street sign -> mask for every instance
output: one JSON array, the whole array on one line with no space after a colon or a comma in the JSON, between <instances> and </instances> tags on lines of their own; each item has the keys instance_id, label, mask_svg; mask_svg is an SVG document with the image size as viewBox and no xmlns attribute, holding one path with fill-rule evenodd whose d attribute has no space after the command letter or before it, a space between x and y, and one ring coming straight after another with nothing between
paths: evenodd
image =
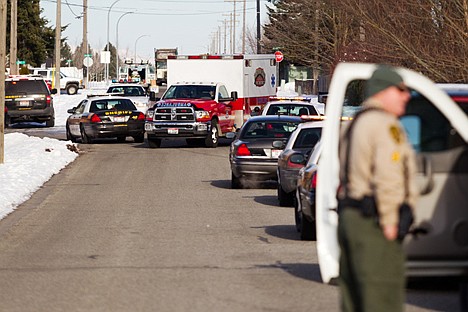
<instances>
[{"instance_id":1,"label":"street sign","mask_svg":"<svg viewBox=\"0 0 468 312\"><path fill-rule=\"evenodd\" d=\"M275 55L276 62L281 62L283 59L283 55L281 51L277 51L273 54Z\"/></svg>"},{"instance_id":2,"label":"street sign","mask_svg":"<svg viewBox=\"0 0 468 312\"><path fill-rule=\"evenodd\" d=\"M110 62L110 51L101 51L101 63L104 64L109 64Z\"/></svg>"},{"instance_id":3,"label":"street sign","mask_svg":"<svg viewBox=\"0 0 468 312\"><path fill-rule=\"evenodd\" d=\"M92 57L92 54L84 54L85 57Z\"/></svg>"},{"instance_id":4,"label":"street sign","mask_svg":"<svg viewBox=\"0 0 468 312\"><path fill-rule=\"evenodd\" d=\"M83 65L87 67L89 67L93 65L93 59L91 57L87 56L86 56L83 61Z\"/></svg>"},{"instance_id":5,"label":"street sign","mask_svg":"<svg viewBox=\"0 0 468 312\"><path fill-rule=\"evenodd\" d=\"M21 65L23 65L27 63L24 61L18 60L17 59L16 64Z\"/></svg>"}]
</instances>

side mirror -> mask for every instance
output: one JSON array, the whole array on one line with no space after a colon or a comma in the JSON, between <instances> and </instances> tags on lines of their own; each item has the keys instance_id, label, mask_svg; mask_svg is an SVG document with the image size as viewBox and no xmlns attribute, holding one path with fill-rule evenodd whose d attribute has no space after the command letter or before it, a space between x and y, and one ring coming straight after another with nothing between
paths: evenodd
<instances>
[{"instance_id":1,"label":"side mirror","mask_svg":"<svg viewBox=\"0 0 468 312\"><path fill-rule=\"evenodd\" d=\"M150 91L149 94L149 99L152 101L157 101L156 94L156 92L152 91Z\"/></svg>"},{"instance_id":2,"label":"side mirror","mask_svg":"<svg viewBox=\"0 0 468 312\"><path fill-rule=\"evenodd\" d=\"M231 94L232 101L236 101L238 98L238 92L236 91L232 91Z\"/></svg>"},{"instance_id":3,"label":"side mirror","mask_svg":"<svg viewBox=\"0 0 468 312\"><path fill-rule=\"evenodd\" d=\"M53 94L57 94L57 92L58 92L56 88L55 88L50 91L52 95Z\"/></svg>"},{"instance_id":4,"label":"side mirror","mask_svg":"<svg viewBox=\"0 0 468 312\"><path fill-rule=\"evenodd\" d=\"M227 132L226 134L226 138L229 139L234 139L236 136L236 132Z\"/></svg>"},{"instance_id":5,"label":"side mirror","mask_svg":"<svg viewBox=\"0 0 468 312\"><path fill-rule=\"evenodd\" d=\"M300 154L294 154L290 157L289 161L294 164L298 164L302 165L305 164L306 159L304 155Z\"/></svg>"},{"instance_id":6,"label":"side mirror","mask_svg":"<svg viewBox=\"0 0 468 312\"><path fill-rule=\"evenodd\" d=\"M256 106L258 107L255 107L253 111L251 111L250 115L253 116L257 116L261 114L261 112L260 107Z\"/></svg>"},{"instance_id":7,"label":"side mirror","mask_svg":"<svg viewBox=\"0 0 468 312\"><path fill-rule=\"evenodd\" d=\"M275 148L280 149L284 149L286 145L286 142L281 140L276 140L278 141L273 141L272 146Z\"/></svg>"},{"instance_id":8,"label":"side mirror","mask_svg":"<svg viewBox=\"0 0 468 312\"><path fill-rule=\"evenodd\" d=\"M71 109L69 109L68 108L67 113L72 114L74 114L76 110L76 107L75 107Z\"/></svg>"}]
</instances>

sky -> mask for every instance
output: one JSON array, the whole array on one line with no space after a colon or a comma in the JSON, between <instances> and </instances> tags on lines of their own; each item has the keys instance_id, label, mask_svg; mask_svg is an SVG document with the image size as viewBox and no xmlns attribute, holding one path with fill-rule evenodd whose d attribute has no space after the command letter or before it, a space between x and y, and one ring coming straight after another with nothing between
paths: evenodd
<instances>
[{"instance_id":1,"label":"sky","mask_svg":"<svg viewBox=\"0 0 468 312\"><path fill-rule=\"evenodd\" d=\"M109 28L109 40L113 46L118 45L119 55L123 58L134 58L135 52L138 59L154 61L154 48L178 48L179 54L194 54L224 52L224 36L226 32L226 52L230 55L231 22L234 10L234 3L236 3L235 52L242 53L243 14L244 0L189 0L88 0L88 42L95 51L103 50L107 40L107 28ZM82 13L83 0L62 0L61 5L62 25L69 25L61 35L68 38L67 42L73 49L82 42L83 32L83 21L80 17ZM256 0L245 0L246 7L245 22L247 31L256 34ZM50 22L48 26L55 27L57 0L40 0L40 5L43 10L42 16ZM265 23L267 0L260 0L261 23ZM216 46L213 39L221 43L220 48L212 49ZM116 35L118 29L118 40L116 43Z\"/></svg>"}]
</instances>

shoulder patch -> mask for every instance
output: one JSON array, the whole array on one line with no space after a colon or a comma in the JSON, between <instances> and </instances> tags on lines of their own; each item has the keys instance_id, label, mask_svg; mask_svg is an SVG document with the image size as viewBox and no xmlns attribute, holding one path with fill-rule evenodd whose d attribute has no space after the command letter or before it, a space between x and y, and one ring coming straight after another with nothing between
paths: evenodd
<instances>
[{"instance_id":1,"label":"shoulder patch","mask_svg":"<svg viewBox=\"0 0 468 312\"><path fill-rule=\"evenodd\" d=\"M402 134L400 128L397 126L393 125L389 128L391 136L397 144L400 144L402 140Z\"/></svg>"}]
</instances>

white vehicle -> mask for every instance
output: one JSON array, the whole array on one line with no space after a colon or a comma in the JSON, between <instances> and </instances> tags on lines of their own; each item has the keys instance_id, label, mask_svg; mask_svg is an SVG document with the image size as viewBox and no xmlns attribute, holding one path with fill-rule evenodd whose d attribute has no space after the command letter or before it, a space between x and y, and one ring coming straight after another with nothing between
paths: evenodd
<instances>
[{"instance_id":1,"label":"white vehicle","mask_svg":"<svg viewBox=\"0 0 468 312\"><path fill-rule=\"evenodd\" d=\"M60 90L64 90L70 95L78 94L78 90L83 88L83 82L81 78L77 77L70 77L61 72L60 75ZM52 88L56 88L55 85L55 69L53 68L45 69L47 68L31 68L30 73L34 75L39 75L43 77L46 81L51 84Z\"/></svg>"},{"instance_id":2,"label":"white vehicle","mask_svg":"<svg viewBox=\"0 0 468 312\"><path fill-rule=\"evenodd\" d=\"M276 96L277 97L271 97L268 102L264 107L261 113L263 115L288 115L293 116L312 115L319 116L324 114L324 109L323 104L312 104L312 97L308 96L281 97ZM255 109L254 112L255 115Z\"/></svg>"},{"instance_id":3,"label":"white vehicle","mask_svg":"<svg viewBox=\"0 0 468 312\"><path fill-rule=\"evenodd\" d=\"M176 48L164 48L160 49L155 49L155 55L156 77L156 84L159 86L165 84L167 84L167 60L169 56L173 56L178 54L178 49Z\"/></svg>"},{"instance_id":4,"label":"white vehicle","mask_svg":"<svg viewBox=\"0 0 468 312\"><path fill-rule=\"evenodd\" d=\"M421 192L420 198L415 210L415 222L412 229L413 235L408 235L403 243L407 259L407 277L422 276L468 276L468 169L468 118L465 112L443 91L427 78L413 71L399 68L398 72L412 91L412 97L407 108L407 113L401 120L407 131L409 139L415 148L417 155L419 172L417 177ZM316 198L317 242L318 257L322 279L326 284L339 275L339 248L336 229L338 221L336 195L339 182L339 162L338 155L339 135L342 115L348 105L361 105L358 101L346 97L348 88L355 82L369 79L376 65L372 64L342 63L337 66L331 81L327 103L327 116L322 134L322 151L318 174Z\"/></svg>"},{"instance_id":5,"label":"white vehicle","mask_svg":"<svg viewBox=\"0 0 468 312\"><path fill-rule=\"evenodd\" d=\"M168 74L167 83L168 87L173 84L183 82L190 83L211 82L224 84L229 92L236 91L238 95L238 99L232 103L232 111L234 112L236 128L240 128L245 120L249 117L253 108L258 106L263 107L267 102L269 97L276 94L278 72L278 68L274 54L260 54L258 55L187 55L169 56L167 64Z\"/></svg>"},{"instance_id":6,"label":"white vehicle","mask_svg":"<svg viewBox=\"0 0 468 312\"><path fill-rule=\"evenodd\" d=\"M155 67L147 62L134 63L133 60L126 60L123 65L124 66L119 67L119 76L117 80L112 82L119 83L125 83L129 82L142 84L145 88L149 87L152 83L156 84Z\"/></svg>"},{"instance_id":7,"label":"white vehicle","mask_svg":"<svg viewBox=\"0 0 468 312\"><path fill-rule=\"evenodd\" d=\"M126 83L118 83L114 84L111 84L108 88L106 92L113 95L118 95L130 98L134 103L137 108L144 113L147 111L149 98L147 92L144 87L140 84Z\"/></svg>"}]
</instances>

